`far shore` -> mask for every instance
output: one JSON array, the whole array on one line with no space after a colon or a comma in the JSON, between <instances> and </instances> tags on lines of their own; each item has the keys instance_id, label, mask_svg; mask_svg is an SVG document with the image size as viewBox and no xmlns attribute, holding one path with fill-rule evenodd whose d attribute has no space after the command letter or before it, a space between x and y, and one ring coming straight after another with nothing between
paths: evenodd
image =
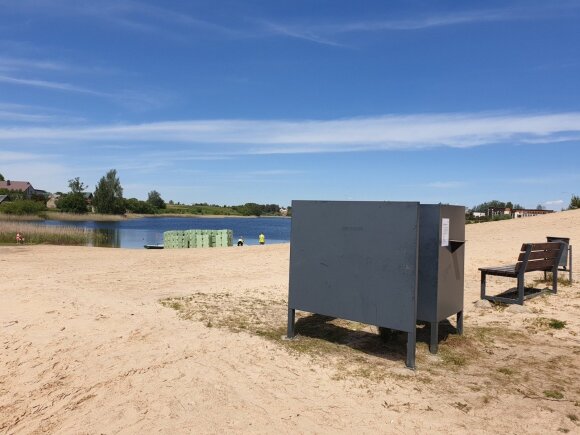
<instances>
[{"instance_id":1,"label":"far shore","mask_svg":"<svg viewBox=\"0 0 580 435\"><path fill-rule=\"evenodd\" d=\"M0 220L39 222L47 220L68 221L104 221L111 222L128 220L132 219L153 218L164 218L168 217L175 218L246 218L251 219L263 217L272 218L291 218L288 216L255 216L233 215L196 214L183 214L175 213L153 214L139 214L129 213L122 215L109 215L92 213L82 214L65 213L49 211L45 213L45 217L34 215L10 215L0 213Z\"/></svg>"}]
</instances>

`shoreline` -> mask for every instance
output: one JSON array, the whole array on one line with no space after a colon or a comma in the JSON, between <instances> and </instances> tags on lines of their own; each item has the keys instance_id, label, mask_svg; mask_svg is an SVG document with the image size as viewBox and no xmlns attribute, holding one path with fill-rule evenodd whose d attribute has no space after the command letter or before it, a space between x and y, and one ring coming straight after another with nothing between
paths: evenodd
<instances>
[{"instance_id":1,"label":"shoreline","mask_svg":"<svg viewBox=\"0 0 580 435\"><path fill-rule=\"evenodd\" d=\"M292 216L250 216L236 215L180 214L175 213L157 214L138 214L128 213L124 215L119 215L83 214L69 214L57 212L47 212L45 217L34 215L11 215L0 213L0 221L32 222L55 221L67 221L76 222L83 221L106 222L118 222L128 220L148 218L163 218L167 217L176 218L237 218L248 219L273 218L290 219Z\"/></svg>"}]
</instances>

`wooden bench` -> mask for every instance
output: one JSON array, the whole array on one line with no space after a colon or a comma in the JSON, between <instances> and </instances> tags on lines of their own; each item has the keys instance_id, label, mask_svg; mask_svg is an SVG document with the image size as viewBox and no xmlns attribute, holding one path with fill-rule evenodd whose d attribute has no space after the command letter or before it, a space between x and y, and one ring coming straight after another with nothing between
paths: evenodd
<instances>
[{"instance_id":1,"label":"wooden bench","mask_svg":"<svg viewBox=\"0 0 580 435\"><path fill-rule=\"evenodd\" d=\"M527 243L523 244L516 264L504 266L480 268L481 274L481 299L510 304L516 303L522 305L526 299L545 293L547 291L542 291L527 295L525 295L524 282L524 274L528 272L537 271L552 272L553 281L552 288L553 292L557 293L557 278L558 267L561 257L566 249L564 242L550 242L548 243ZM517 278L517 298L506 297L505 294L497 296L486 295L486 275L510 277L511 278Z\"/></svg>"}]
</instances>

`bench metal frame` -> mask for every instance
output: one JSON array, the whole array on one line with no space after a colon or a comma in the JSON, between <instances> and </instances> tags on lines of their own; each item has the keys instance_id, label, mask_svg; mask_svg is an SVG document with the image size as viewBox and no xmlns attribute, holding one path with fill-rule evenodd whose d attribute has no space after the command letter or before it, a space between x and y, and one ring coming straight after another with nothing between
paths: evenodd
<instances>
[{"instance_id":1,"label":"bench metal frame","mask_svg":"<svg viewBox=\"0 0 580 435\"><path fill-rule=\"evenodd\" d=\"M531 294L525 295L524 275L528 272L537 271L552 272L552 292L557 294L558 274L558 266L566 247L565 242L551 242L547 243L527 243L522 245L521 252L518 257L518 263L512 265L482 268L478 268L481 272L481 299L508 304L516 304L523 305L524 301L531 298L548 292L549 289ZM487 275L508 277L517 279L517 299L503 296L492 296L486 294L486 279Z\"/></svg>"}]
</instances>

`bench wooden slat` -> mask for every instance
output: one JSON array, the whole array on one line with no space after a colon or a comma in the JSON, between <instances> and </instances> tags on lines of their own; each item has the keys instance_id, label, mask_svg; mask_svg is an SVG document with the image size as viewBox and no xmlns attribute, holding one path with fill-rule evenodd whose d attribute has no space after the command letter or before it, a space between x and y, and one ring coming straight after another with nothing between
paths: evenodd
<instances>
[{"instance_id":1,"label":"bench wooden slat","mask_svg":"<svg viewBox=\"0 0 580 435\"><path fill-rule=\"evenodd\" d=\"M549 251L534 251L530 253L529 260L546 259L556 258L559 254L559 250L553 250ZM518 261L523 261L525 257L525 252L521 252L518 257Z\"/></svg>"},{"instance_id":2,"label":"bench wooden slat","mask_svg":"<svg viewBox=\"0 0 580 435\"><path fill-rule=\"evenodd\" d=\"M553 259L529 261L526 266L525 272L532 271L548 271L552 269L554 267L556 258Z\"/></svg>"},{"instance_id":3,"label":"bench wooden slat","mask_svg":"<svg viewBox=\"0 0 580 435\"><path fill-rule=\"evenodd\" d=\"M559 251L560 247L560 242L548 242L544 243L535 243L531 244L532 246L532 251L543 250L554 250ZM521 251L525 251L528 244L523 244L522 247Z\"/></svg>"},{"instance_id":4,"label":"bench wooden slat","mask_svg":"<svg viewBox=\"0 0 580 435\"><path fill-rule=\"evenodd\" d=\"M516 267L516 264L511 265L502 266L483 268L479 268L479 270L488 274L493 275L511 277L517 276Z\"/></svg>"}]
</instances>

